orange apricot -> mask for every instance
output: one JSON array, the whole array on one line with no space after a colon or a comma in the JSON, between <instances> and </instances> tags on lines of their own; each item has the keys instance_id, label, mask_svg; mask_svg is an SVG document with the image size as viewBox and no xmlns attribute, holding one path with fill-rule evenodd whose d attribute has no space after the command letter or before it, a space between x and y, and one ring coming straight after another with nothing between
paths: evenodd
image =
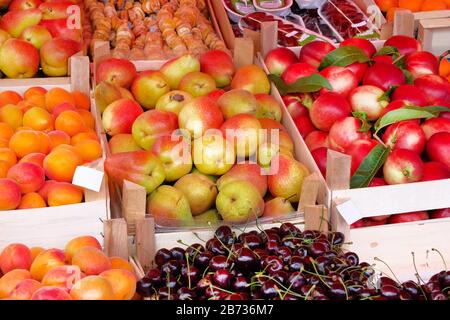
<instances>
[{"instance_id":1,"label":"orange apricot","mask_svg":"<svg viewBox=\"0 0 450 320\"><path fill-rule=\"evenodd\" d=\"M23 113L19 106L11 104L8 104L0 108L0 122L2 122L6 123L14 129L16 130L18 128L22 126L23 117Z\"/></svg>"},{"instance_id":2,"label":"orange apricot","mask_svg":"<svg viewBox=\"0 0 450 320\"><path fill-rule=\"evenodd\" d=\"M88 96L82 92L78 91L74 91L71 93L75 101L75 105L77 109L90 110L90 101Z\"/></svg>"},{"instance_id":3,"label":"orange apricot","mask_svg":"<svg viewBox=\"0 0 450 320\"><path fill-rule=\"evenodd\" d=\"M429 11L442 10L446 10L447 8L447 4L442 0L424 0L423 2L420 10L423 11Z\"/></svg>"},{"instance_id":4,"label":"orange apricot","mask_svg":"<svg viewBox=\"0 0 450 320\"><path fill-rule=\"evenodd\" d=\"M47 197L47 202L49 206L58 206L72 204L81 203L83 199L83 190L80 188L67 182L58 182L49 186Z\"/></svg>"},{"instance_id":5,"label":"orange apricot","mask_svg":"<svg viewBox=\"0 0 450 320\"><path fill-rule=\"evenodd\" d=\"M72 104L65 102L54 107L52 111L52 115L53 115L55 119L59 116L62 112L71 110L73 111L77 111L77 109Z\"/></svg>"},{"instance_id":6,"label":"orange apricot","mask_svg":"<svg viewBox=\"0 0 450 320\"><path fill-rule=\"evenodd\" d=\"M112 287L116 300L131 300L136 292L136 282L137 280L135 275L131 272L127 270L119 269L111 269L101 273L100 276L106 278L110 283Z\"/></svg>"},{"instance_id":7,"label":"orange apricot","mask_svg":"<svg viewBox=\"0 0 450 320\"><path fill-rule=\"evenodd\" d=\"M75 300L114 300L115 298L114 292L110 282L106 279L104 277L92 275L84 278L77 282L73 287L70 292L70 296Z\"/></svg>"},{"instance_id":8,"label":"orange apricot","mask_svg":"<svg viewBox=\"0 0 450 320\"><path fill-rule=\"evenodd\" d=\"M59 130L54 130L47 133L47 134L50 139L50 148L53 149L57 146L63 144L69 144L71 143L71 139L69 135L63 131Z\"/></svg>"},{"instance_id":9,"label":"orange apricot","mask_svg":"<svg viewBox=\"0 0 450 320\"><path fill-rule=\"evenodd\" d=\"M45 88L35 86L27 89L24 93L24 97L25 99L29 99L32 96L37 95L41 95L45 96L45 95L47 91Z\"/></svg>"},{"instance_id":10,"label":"orange apricot","mask_svg":"<svg viewBox=\"0 0 450 320\"><path fill-rule=\"evenodd\" d=\"M0 269L4 275L5 274L12 270L17 269L23 269L27 270L31 267L32 259L31 252L29 248L23 244L17 243L13 243L15 244L11 244L4 248L0 255Z\"/></svg>"},{"instance_id":11,"label":"orange apricot","mask_svg":"<svg viewBox=\"0 0 450 320\"><path fill-rule=\"evenodd\" d=\"M65 259L64 252L61 250L52 248L54 249L48 249L43 251L38 254L32 263L30 270L32 278L41 282L43 278L48 271L56 267L64 265Z\"/></svg>"},{"instance_id":12,"label":"orange apricot","mask_svg":"<svg viewBox=\"0 0 450 320\"><path fill-rule=\"evenodd\" d=\"M72 182L73 176L77 166L82 164L82 160L75 151L70 150L68 145L59 145L48 154L44 160L44 167L46 174L46 176L50 179L62 182Z\"/></svg>"},{"instance_id":13,"label":"orange apricot","mask_svg":"<svg viewBox=\"0 0 450 320\"><path fill-rule=\"evenodd\" d=\"M91 130L86 130L88 131L79 133L72 137L71 138L70 144L74 146L75 145L79 142L81 141L88 140L92 140L99 141L99 139L95 131Z\"/></svg>"},{"instance_id":14,"label":"orange apricot","mask_svg":"<svg viewBox=\"0 0 450 320\"><path fill-rule=\"evenodd\" d=\"M70 110L61 112L55 120L55 129L65 131L69 136L73 136L79 133L84 131L86 127L82 116L78 112Z\"/></svg>"},{"instance_id":15,"label":"orange apricot","mask_svg":"<svg viewBox=\"0 0 450 320\"><path fill-rule=\"evenodd\" d=\"M45 109L46 108L45 101L45 95L38 95L36 94L26 99L25 101L31 105L37 107Z\"/></svg>"},{"instance_id":16,"label":"orange apricot","mask_svg":"<svg viewBox=\"0 0 450 320\"><path fill-rule=\"evenodd\" d=\"M9 148L14 151L18 158L22 158L28 154L38 152L47 153L47 147L45 145L41 145L44 143L44 139L39 133L39 132L27 129L25 129L16 132L11 138L9 142Z\"/></svg>"},{"instance_id":17,"label":"orange apricot","mask_svg":"<svg viewBox=\"0 0 450 320\"><path fill-rule=\"evenodd\" d=\"M43 167L43 162L46 156L46 154L42 153L30 153L20 159L18 163L32 163L38 165L39 167Z\"/></svg>"},{"instance_id":18,"label":"orange apricot","mask_svg":"<svg viewBox=\"0 0 450 320\"><path fill-rule=\"evenodd\" d=\"M47 180L42 187L38 192L41 196L47 203L48 199L48 192L50 188L50 186L57 183L57 181L53 180Z\"/></svg>"},{"instance_id":19,"label":"orange apricot","mask_svg":"<svg viewBox=\"0 0 450 320\"><path fill-rule=\"evenodd\" d=\"M75 252L72 258L72 264L80 267L81 271L88 275L97 275L111 268L111 264L107 256L100 250L94 247L84 247L80 249Z\"/></svg>"},{"instance_id":20,"label":"orange apricot","mask_svg":"<svg viewBox=\"0 0 450 320\"><path fill-rule=\"evenodd\" d=\"M4 105L11 104L15 104L19 103L22 99L22 98L17 92L8 90L6 91L0 92L0 107L3 107Z\"/></svg>"},{"instance_id":21,"label":"orange apricot","mask_svg":"<svg viewBox=\"0 0 450 320\"><path fill-rule=\"evenodd\" d=\"M25 112L23 116L23 125L39 131L48 131L53 129L53 125L54 121L53 116L45 109L38 107L33 107Z\"/></svg>"},{"instance_id":22,"label":"orange apricot","mask_svg":"<svg viewBox=\"0 0 450 320\"><path fill-rule=\"evenodd\" d=\"M23 194L37 191L44 185L45 179L45 172L43 168L33 163L18 163L10 168L6 177L17 182L20 187Z\"/></svg>"},{"instance_id":23,"label":"orange apricot","mask_svg":"<svg viewBox=\"0 0 450 320\"><path fill-rule=\"evenodd\" d=\"M31 300L72 300L71 296L67 292L67 291L61 288L57 287L48 286L44 286L39 289L33 293L32 297L31 295Z\"/></svg>"},{"instance_id":24,"label":"orange apricot","mask_svg":"<svg viewBox=\"0 0 450 320\"><path fill-rule=\"evenodd\" d=\"M11 166L8 162L1 160L0 161L0 178L6 178L7 174L8 171Z\"/></svg>"},{"instance_id":25,"label":"orange apricot","mask_svg":"<svg viewBox=\"0 0 450 320\"><path fill-rule=\"evenodd\" d=\"M97 250L101 250L102 248L99 242L95 237L91 236L81 236L73 239L69 241L66 245L64 250L65 252L66 261L67 263L71 263L72 262L72 258L75 253L82 248L87 247L93 247L99 249Z\"/></svg>"},{"instance_id":26,"label":"orange apricot","mask_svg":"<svg viewBox=\"0 0 450 320\"><path fill-rule=\"evenodd\" d=\"M64 266L59 266L52 269L47 272L42 280L42 284L46 286L53 286L60 287L69 291L71 290L75 283L79 281L82 277L81 269L77 266L71 265L62 265Z\"/></svg>"},{"instance_id":27,"label":"orange apricot","mask_svg":"<svg viewBox=\"0 0 450 320\"><path fill-rule=\"evenodd\" d=\"M53 108L62 103L66 102L71 104L74 106L76 105L75 100L71 94L67 91L64 89L56 87L49 90L45 95L45 102L47 110L51 112L53 111Z\"/></svg>"},{"instance_id":28,"label":"orange apricot","mask_svg":"<svg viewBox=\"0 0 450 320\"><path fill-rule=\"evenodd\" d=\"M397 5L401 8L408 9L413 12L417 12L421 10L421 7L423 3L423 0L399 0L399 5Z\"/></svg>"},{"instance_id":29,"label":"orange apricot","mask_svg":"<svg viewBox=\"0 0 450 320\"><path fill-rule=\"evenodd\" d=\"M11 271L10 271L2 276L0 279L0 299L7 298L16 287L22 280L29 279L31 278L31 275L29 271L24 269L16 269Z\"/></svg>"},{"instance_id":30,"label":"orange apricot","mask_svg":"<svg viewBox=\"0 0 450 320\"><path fill-rule=\"evenodd\" d=\"M81 116L83 119L86 127L90 129L95 129L95 120L91 112L86 110L81 109L77 111Z\"/></svg>"},{"instance_id":31,"label":"orange apricot","mask_svg":"<svg viewBox=\"0 0 450 320\"><path fill-rule=\"evenodd\" d=\"M17 163L17 157L14 151L9 148L0 148L0 161L4 161L5 162L11 167Z\"/></svg>"},{"instance_id":32,"label":"orange apricot","mask_svg":"<svg viewBox=\"0 0 450 320\"><path fill-rule=\"evenodd\" d=\"M3 122L0 122L0 138L6 139L8 142L10 138L11 138L14 133L14 129L8 124Z\"/></svg>"},{"instance_id":33,"label":"orange apricot","mask_svg":"<svg viewBox=\"0 0 450 320\"><path fill-rule=\"evenodd\" d=\"M41 283L33 279L25 279L21 281L20 281L13 290L7 298L7 299L16 300L30 300L34 292L41 288L42 287Z\"/></svg>"},{"instance_id":34,"label":"orange apricot","mask_svg":"<svg viewBox=\"0 0 450 320\"><path fill-rule=\"evenodd\" d=\"M82 158L84 162L90 162L95 160L101 157L102 155L102 150L100 142L99 142L95 140L82 140L84 141L80 141L74 146L78 155Z\"/></svg>"},{"instance_id":35,"label":"orange apricot","mask_svg":"<svg viewBox=\"0 0 450 320\"><path fill-rule=\"evenodd\" d=\"M46 203L45 201L40 194L35 192L31 192L22 196L21 202L20 203L17 209L25 209L42 208L46 207Z\"/></svg>"},{"instance_id":36,"label":"orange apricot","mask_svg":"<svg viewBox=\"0 0 450 320\"><path fill-rule=\"evenodd\" d=\"M111 263L111 269L122 269L127 270L134 273L134 269L132 265L126 260L120 257L113 256L115 257L109 257L109 259Z\"/></svg>"},{"instance_id":37,"label":"orange apricot","mask_svg":"<svg viewBox=\"0 0 450 320\"><path fill-rule=\"evenodd\" d=\"M32 257L32 261L34 261L37 256L43 251L45 250L44 248L40 247L34 247L30 248L30 249Z\"/></svg>"}]
</instances>

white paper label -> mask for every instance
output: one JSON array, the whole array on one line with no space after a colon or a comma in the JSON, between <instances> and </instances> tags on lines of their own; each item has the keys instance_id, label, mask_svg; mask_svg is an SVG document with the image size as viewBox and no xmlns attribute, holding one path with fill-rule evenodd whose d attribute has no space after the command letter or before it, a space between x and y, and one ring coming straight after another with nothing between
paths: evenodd
<instances>
[{"instance_id":1,"label":"white paper label","mask_svg":"<svg viewBox=\"0 0 450 320\"><path fill-rule=\"evenodd\" d=\"M359 220L363 218L363 217L359 212L359 211L351 200L350 200L336 206L339 212L346 222L350 225Z\"/></svg>"},{"instance_id":2,"label":"white paper label","mask_svg":"<svg viewBox=\"0 0 450 320\"><path fill-rule=\"evenodd\" d=\"M72 183L77 186L97 192L99 192L101 188L102 181L104 176L104 172L98 170L83 166L78 166L75 171Z\"/></svg>"},{"instance_id":3,"label":"white paper label","mask_svg":"<svg viewBox=\"0 0 450 320\"><path fill-rule=\"evenodd\" d=\"M361 21L361 22L350 25L354 28L356 28L361 27L366 25L368 23L365 21Z\"/></svg>"}]
</instances>

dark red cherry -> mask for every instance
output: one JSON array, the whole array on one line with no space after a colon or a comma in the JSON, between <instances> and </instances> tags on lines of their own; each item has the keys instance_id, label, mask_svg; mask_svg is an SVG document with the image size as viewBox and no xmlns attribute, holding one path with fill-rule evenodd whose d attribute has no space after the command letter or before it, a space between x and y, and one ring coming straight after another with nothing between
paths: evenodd
<instances>
[{"instance_id":1,"label":"dark red cherry","mask_svg":"<svg viewBox=\"0 0 450 320\"><path fill-rule=\"evenodd\" d=\"M230 245L234 243L234 235L230 227L228 226L220 226L215 232L214 237L221 241L222 243L226 245Z\"/></svg>"},{"instance_id":2,"label":"dark red cherry","mask_svg":"<svg viewBox=\"0 0 450 320\"><path fill-rule=\"evenodd\" d=\"M264 261L263 265L265 270L270 274L272 274L283 269L283 264L282 260L278 257L274 256L269 256L265 258Z\"/></svg>"},{"instance_id":3,"label":"dark red cherry","mask_svg":"<svg viewBox=\"0 0 450 320\"><path fill-rule=\"evenodd\" d=\"M329 289L329 296L334 300L346 300L347 298L347 292L346 288L342 283L338 282L334 282Z\"/></svg>"},{"instance_id":4,"label":"dark red cherry","mask_svg":"<svg viewBox=\"0 0 450 320\"><path fill-rule=\"evenodd\" d=\"M359 263L359 258L357 254L353 252L346 252L344 255L344 257L346 261L349 266L357 266Z\"/></svg>"},{"instance_id":5,"label":"dark red cherry","mask_svg":"<svg viewBox=\"0 0 450 320\"><path fill-rule=\"evenodd\" d=\"M278 249L277 256L281 258L284 263L287 263L290 259L292 255L292 253L290 249L288 247L284 246L280 246Z\"/></svg>"},{"instance_id":6,"label":"dark red cherry","mask_svg":"<svg viewBox=\"0 0 450 320\"><path fill-rule=\"evenodd\" d=\"M302 257L304 257L308 255L308 248L305 246L300 246L292 253L295 255Z\"/></svg>"},{"instance_id":7,"label":"dark red cherry","mask_svg":"<svg viewBox=\"0 0 450 320\"><path fill-rule=\"evenodd\" d=\"M171 260L171 253L168 249L162 248L157 251L155 255L155 262L159 267Z\"/></svg>"},{"instance_id":8,"label":"dark red cherry","mask_svg":"<svg viewBox=\"0 0 450 320\"><path fill-rule=\"evenodd\" d=\"M328 234L328 241L334 246L338 246L343 244L345 240L345 237L343 233L339 232L332 232Z\"/></svg>"},{"instance_id":9,"label":"dark red cherry","mask_svg":"<svg viewBox=\"0 0 450 320\"><path fill-rule=\"evenodd\" d=\"M214 255L210 252L200 252L195 258L194 264L201 270L202 270L206 269L209 265L210 261L213 257Z\"/></svg>"},{"instance_id":10,"label":"dark red cherry","mask_svg":"<svg viewBox=\"0 0 450 320\"><path fill-rule=\"evenodd\" d=\"M186 287L182 287L178 289L177 294L179 300L193 300L197 297L195 291Z\"/></svg>"},{"instance_id":11,"label":"dark red cherry","mask_svg":"<svg viewBox=\"0 0 450 320\"><path fill-rule=\"evenodd\" d=\"M307 249L309 249L308 251L309 255L310 255L315 258L320 256L324 254L328 249L326 245L324 243L320 242L315 242Z\"/></svg>"},{"instance_id":12,"label":"dark red cherry","mask_svg":"<svg viewBox=\"0 0 450 320\"><path fill-rule=\"evenodd\" d=\"M177 300L178 298L176 295L176 289L175 291L172 289L167 287L163 287L158 290L159 301L160 300Z\"/></svg>"},{"instance_id":13,"label":"dark red cherry","mask_svg":"<svg viewBox=\"0 0 450 320\"><path fill-rule=\"evenodd\" d=\"M301 288L306 284L306 280L304 276L304 275L299 272L293 272L290 276L288 280L290 290L299 293L301 292Z\"/></svg>"},{"instance_id":14,"label":"dark red cherry","mask_svg":"<svg viewBox=\"0 0 450 320\"><path fill-rule=\"evenodd\" d=\"M165 276L168 274L178 276L181 270L181 266L179 261L177 260L170 260L164 264L161 268L161 271L164 276Z\"/></svg>"},{"instance_id":15,"label":"dark red cherry","mask_svg":"<svg viewBox=\"0 0 450 320\"><path fill-rule=\"evenodd\" d=\"M289 271L293 272L300 271L307 268L306 267L306 266L308 263L304 257L294 256L292 256L288 264Z\"/></svg>"},{"instance_id":16,"label":"dark red cherry","mask_svg":"<svg viewBox=\"0 0 450 320\"><path fill-rule=\"evenodd\" d=\"M403 289L404 290L400 290L399 296L399 300L413 300L413 299L409 292Z\"/></svg>"},{"instance_id":17,"label":"dark red cherry","mask_svg":"<svg viewBox=\"0 0 450 320\"><path fill-rule=\"evenodd\" d=\"M287 222L288 223L283 223L280 225L279 232L278 232L282 237L287 236L296 237L299 235L300 231L296 226L291 223Z\"/></svg>"},{"instance_id":18,"label":"dark red cherry","mask_svg":"<svg viewBox=\"0 0 450 320\"><path fill-rule=\"evenodd\" d=\"M290 237L291 236L285 236L281 241L282 246L285 246L291 249L292 250L296 250L298 246L299 246L301 242L299 239Z\"/></svg>"},{"instance_id":19,"label":"dark red cherry","mask_svg":"<svg viewBox=\"0 0 450 320\"><path fill-rule=\"evenodd\" d=\"M208 240L206 244L206 249L211 252L215 255L226 255L228 252L224 247L221 242L217 239L215 238L211 238L213 239Z\"/></svg>"},{"instance_id":20,"label":"dark red cherry","mask_svg":"<svg viewBox=\"0 0 450 320\"><path fill-rule=\"evenodd\" d=\"M379 282L379 286L380 288L385 285L390 285L395 287L399 287L398 283L392 279L387 277L383 277L385 276L381 277L380 276Z\"/></svg>"},{"instance_id":21,"label":"dark red cherry","mask_svg":"<svg viewBox=\"0 0 450 320\"><path fill-rule=\"evenodd\" d=\"M253 250L262 246L262 242L261 238L258 235L250 234L248 235L247 235L243 238L243 242L241 242L249 248Z\"/></svg>"},{"instance_id":22,"label":"dark red cherry","mask_svg":"<svg viewBox=\"0 0 450 320\"><path fill-rule=\"evenodd\" d=\"M162 281L161 271L158 269L154 268L154 269L149 270L146 275L146 278L148 278L153 286L160 286Z\"/></svg>"},{"instance_id":23,"label":"dark red cherry","mask_svg":"<svg viewBox=\"0 0 450 320\"><path fill-rule=\"evenodd\" d=\"M233 291L240 292L244 292L248 291L249 287L249 282L248 282L246 277L240 276L236 276L231 282L231 289L232 287Z\"/></svg>"},{"instance_id":24,"label":"dark red cherry","mask_svg":"<svg viewBox=\"0 0 450 320\"><path fill-rule=\"evenodd\" d=\"M182 278L184 284L188 285L190 284L192 288L196 285L199 280L201 276L201 272L200 271L197 267L193 266L189 266L189 267L186 266L182 268L181 273L181 280Z\"/></svg>"},{"instance_id":25,"label":"dark red cherry","mask_svg":"<svg viewBox=\"0 0 450 320\"><path fill-rule=\"evenodd\" d=\"M200 253L205 251L205 248L200 244L196 243L191 245L186 249L186 253L187 253L190 260L193 261L194 261L196 256Z\"/></svg>"},{"instance_id":26,"label":"dark red cherry","mask_svg":"<svg viewBox=\"0 0 450 320\"><path fill-rule=\"evenodd\" d=\"M390 300L395 300L399 298L400 292L399 288L395 286L386 284L387 285L382 285L380 289L380 292L382 296Z\"/></svg>"},{"instance_id":27,"label":"dark red cherry","mask_svg":"<svg viewBox=\"0 0 450 320\"><path fill-rule=\"evenodd\" d=\"M238 251L237 252L237 256L235 260L235 264L238 269L244 271L248 272L254 270L257 266L257 259L255 255L251 249L244 247Z\"/></svg>"},{"instance_id":28,"label":"dark red cherry","mask_svg":"<svg viewBox=\"0 0 450 320\"><path fill-rule=\"evenodd\" d=\"M415 297L417 297L419 294L420 287L413 281L410 280L405 282L402 285L403 290L404 290L410 294L410 296Z\"/></svg>"},{"instance_id":29,"label":"dark red cherry","mask_svg":"<svg viewBox=\"0 0 450 320\"><path fill-rule=\"evenodd\" d=\"M280 293L280 289L278 285L273 281L272 280L268 280L263 283L261 290L265 298L269 299L273 298L278 297Z\"/></svg>"},{"instance_id":30,"label":"dark red cherry","mask_svg":"<svg viewBox=\"0 0 450 320\"><path fill-rule=\"evenodd\" d=\"M444 293L436 291L437 292L432 292L431 295L431 300L448 300L448 298Z\"/></svg>"},{"instance_id":31,"label":"dark red cherry","mask_svg":"<svg viewBox=\"0 0 450 320\"><path fill-rule=\"evenodd\" d=\"M230 267L230 263L227 257L222 255L217 255L219 256L215 256L210 260L209 265L209 267L211 271L216 271L220 269L227 269Z\"/></svg>"},{"instance_id":32,"label":"dark red cherry","mask_svg":"<svg viewBox=\"0 0 450 320\"><path fill-rule=\"evenodd\" d=\"M150 297L154 292L154 290L157 290L157 287L154 287L151 280L147 277L144 277L137 282L136 291L140 296L145 297Z\"/></svg>"},{"instance_id":33,"label":"dark red cherry","mask_svg":"<svg viewBox=\"0 0 450 320\"><path fill-rule=\"evenodd\" d=\"M215 272L213 276L213 282L218 286L223 289L227 289L230 287L232 276L228 270L224 269L220 269Z\"/></svg>"},{"instance_id":34,"label":"dark red cherry","mask_svg":"<svg viewBox=\"0 0 450 320\"><path fill-rule=\"evenodd\" d=\"M171 255L171 259L183 261L186 257L185 256L185 250L183 248L177 247L175 247L170 250Z\"/></svg>"},{"instance_id":35,"label":"dark red cherry","mask_svg":"<svg viewBox=\"0 0 450 320\"><path fill-rule=\"evenodd\" d=\"M281 270L272 274L272 278L278 282L280 284L285 285L288 283L289 275L286 271L282 270Z\"/></svg>"}]
</instances>

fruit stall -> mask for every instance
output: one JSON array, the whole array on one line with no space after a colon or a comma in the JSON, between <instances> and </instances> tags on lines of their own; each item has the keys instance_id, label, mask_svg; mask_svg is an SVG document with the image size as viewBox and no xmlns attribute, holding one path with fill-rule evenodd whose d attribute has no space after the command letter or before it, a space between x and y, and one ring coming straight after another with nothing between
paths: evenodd
<instances>
[{"instance_id":1,"label":"fruit stall","mask_svg":"<svg viewBox=\"0 0 450 320\"><path fill-rule=\"evenodd\" d=\"M446 0L285 0L278 1L216 0L151 0L129 1L67 0L0 0L0 300L450 300L450 232L450 2Z\"/></svg>"}]
</instances>

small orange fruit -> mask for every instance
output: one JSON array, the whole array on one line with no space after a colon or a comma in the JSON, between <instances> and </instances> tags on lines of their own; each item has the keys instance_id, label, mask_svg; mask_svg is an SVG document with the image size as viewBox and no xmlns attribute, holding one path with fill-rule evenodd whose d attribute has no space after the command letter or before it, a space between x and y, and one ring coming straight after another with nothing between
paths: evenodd
<instances>
[{"instance_id":1,"label":"small orange fruit","mask_svg":"<svg viewBox=\"0 0 450 320\"><path fill-rule=\"evenodd\" d=\"M69 136L73 136L79 133L84 131L86 127L82 116L76 111L69 110L63 112L56 118L55 123L55 129L60 130L66 132Z\"/></svg>"}]
</instances>

